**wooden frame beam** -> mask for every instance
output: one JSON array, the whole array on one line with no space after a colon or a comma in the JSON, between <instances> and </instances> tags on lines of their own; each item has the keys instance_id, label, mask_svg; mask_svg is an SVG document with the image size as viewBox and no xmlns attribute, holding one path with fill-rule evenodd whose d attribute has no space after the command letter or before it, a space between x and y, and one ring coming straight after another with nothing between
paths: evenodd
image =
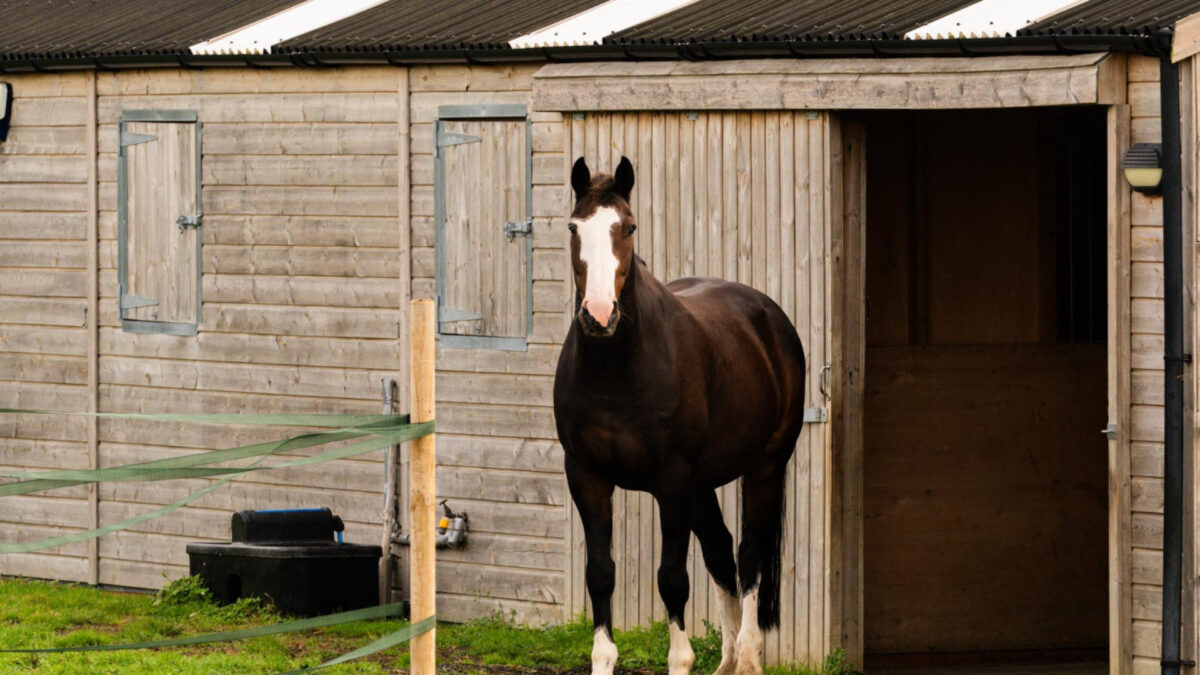
<instances>
[{"instance_id":1,"label":"wooden frame beam","mask_svg":"<svg viewBox=\"0 0 1200 675\"><path fill-rule=\"evenodd\" d=\"M822 60L752 60L701 62L607 62L546 65L534 75L533 109L540 111L861 109L943 109L992 108L1121 103L1125 95L1116 85L1116 72L1124 62L1107 54L1060 55L965 58L832 59Z\"/></svg>"}]
</instances>

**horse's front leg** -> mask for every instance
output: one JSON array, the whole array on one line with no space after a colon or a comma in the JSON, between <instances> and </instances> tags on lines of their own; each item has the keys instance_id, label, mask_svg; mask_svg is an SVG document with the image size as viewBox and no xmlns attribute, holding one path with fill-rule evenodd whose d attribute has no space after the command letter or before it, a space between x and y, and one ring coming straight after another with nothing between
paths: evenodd
<instances>
[{"instance_id":1,"label":"horse's front leg","mask_svg":"<svg viewBox=\"0 0 1200 675\"><path fill-rule=\"evenodd\" d=\"M678 496L663 496L658 498L662 539L662 558L658 573L660 594L666 607L669 622L670 644L668 659L669 675L688 675L694 660L694 653L686 634L683 615L689 595L689 580L686 565L690 531L690 495L686 493Z\"/></svg>"},{"instance_id":2,"label":"horse's front leg","mask_svg":"<svg viewBox=\"0 0 1200 675\"><path fill-rule=\"evenodd\" d=\"M566 467L569 489L583 525L586 544L586 582L593 609L594 625L594 638L592 656L592 675L612 675L618 655L612 632L611 599L615 584L615 566L611 553L612 525L612 499L614 485L581 468L573 466L569 460Z\"/></svg>"}]
</instances>

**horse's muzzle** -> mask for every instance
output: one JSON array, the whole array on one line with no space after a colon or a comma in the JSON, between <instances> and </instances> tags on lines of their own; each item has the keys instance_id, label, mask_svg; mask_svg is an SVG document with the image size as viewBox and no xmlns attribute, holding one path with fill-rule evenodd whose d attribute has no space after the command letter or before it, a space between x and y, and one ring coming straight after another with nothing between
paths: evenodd
<instances>
[{"instance_id":1,"label":"horse's muzzle","mask_svg":"<svg viewBox=\"0 0 1200 675\"><path fill-rule=\"evenodd\" d=\"M583 332L590 337L611 337L615 332L618 323L620 319L620 309L615 306L613 311L605 325L600 324L586 309L582 309L578 312L577 317Z\"/></svg>"}]
</instances>

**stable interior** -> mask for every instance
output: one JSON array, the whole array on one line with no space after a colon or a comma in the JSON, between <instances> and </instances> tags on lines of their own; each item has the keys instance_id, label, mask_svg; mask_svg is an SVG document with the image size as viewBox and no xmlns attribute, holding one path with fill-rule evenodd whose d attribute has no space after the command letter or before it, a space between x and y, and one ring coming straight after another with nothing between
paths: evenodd
<instances>
[{"instance_id":1,"label":"stable interior","mask_svg":"<svg viewBox=\"0 0 1200 675\"><path fill-rule=\"evenodd\" d=\"M866 666L869 672L944 669L997 672L1003 667L1054 664L1049 671L1107 672L1107 580L1106 359L1106 282L1105 114L1102 108L1078 108L870 113L858 119L867 126L867 327L864 435L864 593Z\"/></svg>"}]
</instances>

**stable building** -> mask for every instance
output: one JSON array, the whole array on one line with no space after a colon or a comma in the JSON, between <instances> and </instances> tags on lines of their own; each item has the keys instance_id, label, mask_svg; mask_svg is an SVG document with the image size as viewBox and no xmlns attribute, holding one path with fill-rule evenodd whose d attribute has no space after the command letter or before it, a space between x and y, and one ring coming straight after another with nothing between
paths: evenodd
<instances>
[{"instance_id":1,"label":"stable building","mask_svg":"<svg viewBox=\"0 0 1200 675\"><path fill-rule=\"evenodd\" d=\"M0 407L107 412L378 412L382 381L405 382L408 299L438 299L438 493L471 521L468 548L439 551L439 615L457 621L500 612L529 623L568 620L587 608L582 531L569 503L550 403L554 369L574 300L564 224L570 209L569 166L579 155L603 172L628 155L636 169L637 250L660 279L708 275L749 283L775 298L797 325L809 359L808 409L789 484L782 629L766 637L770 662L817 661L837 647L868 672L907 667L1065 663L1112 673L1159 672L1160 661L1197 658L1195 401L1195 276L1200 2L1012 4L950 0L915 4L698 0L426 3L410 0L227 2L123 0L120 25L103 22L114 2L10 2L0 9L0 83L12 85L8 135L0 150ZM0 573L152 589L186 572L185 542L224 539L231 510L328 505L347 522L347 540L376 542L392 517L382 512L387 464L372 457L245 476L176 513L91 542L0 558ZM277 432L123 420L11 416L0 419L0 465L24 470L109 466L270 439ZM206 483L186 480L69 488L6 499L0 542L24 541L116 522L173 501ZM619 492L615 502L616 624L624 628L666 618L656 587L658 521L649 495ZM716 620L716 600L693 544L688 630ZM731 531L738 518L737 489L720 490ZM406 550L395 546L389 561L403 569Z\"/></svg>"}]
</instances>

